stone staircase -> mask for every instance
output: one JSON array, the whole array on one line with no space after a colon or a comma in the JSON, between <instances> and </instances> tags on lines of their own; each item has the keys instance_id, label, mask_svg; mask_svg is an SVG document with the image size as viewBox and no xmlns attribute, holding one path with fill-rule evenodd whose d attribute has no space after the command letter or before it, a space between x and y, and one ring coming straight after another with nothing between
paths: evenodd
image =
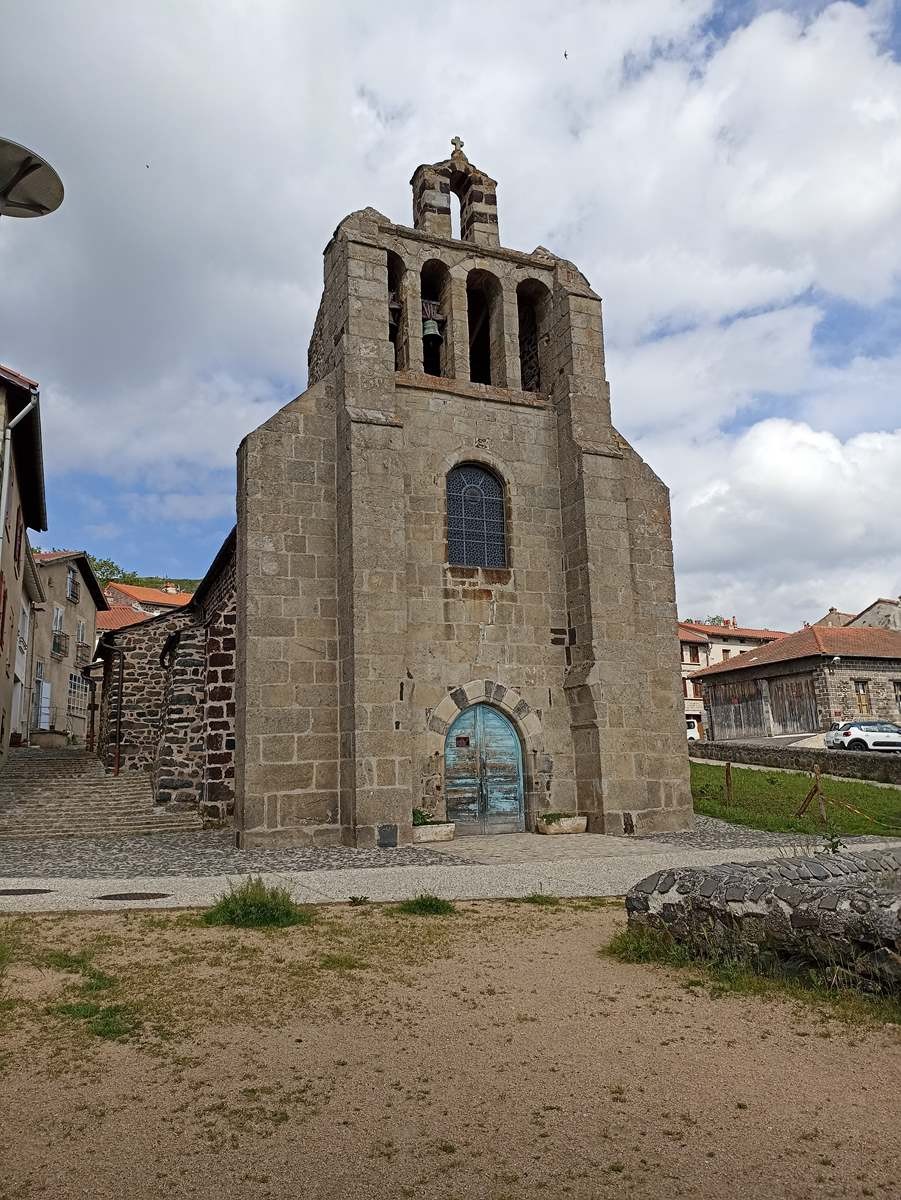
<instances>
[{"instance_id":1,"label":"stone staircase","mask_svg":"<svg viewBox=\"0 0 901 1200\"><path fill-rule=\"evenodd\" d=\"M71 749L52 750L12 748L0 772L0 839L140 834L199 830L202 824L197 812L177 811L155 805L148 775L142 773L123 773L117 777L107 774L97 757L83 750Z\"/></svg>"}]
</instances>

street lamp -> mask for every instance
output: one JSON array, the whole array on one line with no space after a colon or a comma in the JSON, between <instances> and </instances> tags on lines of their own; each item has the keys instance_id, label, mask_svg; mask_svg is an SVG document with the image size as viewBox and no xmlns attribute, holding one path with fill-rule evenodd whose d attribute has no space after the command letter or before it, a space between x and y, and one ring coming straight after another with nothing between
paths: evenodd
<instances>
[{"instance_id":1,"label":"street lamp","mask_svg":"<svg viewBox=\"0 0 901 1200\"><path fill-rule=\"evenodd\" d=\"M4 216L26 218L46 215L56 210L63 200L64 190L60 178L50 165L39 155L8 139L0 138L0 219Z\"/></svg>"}]
</instances>

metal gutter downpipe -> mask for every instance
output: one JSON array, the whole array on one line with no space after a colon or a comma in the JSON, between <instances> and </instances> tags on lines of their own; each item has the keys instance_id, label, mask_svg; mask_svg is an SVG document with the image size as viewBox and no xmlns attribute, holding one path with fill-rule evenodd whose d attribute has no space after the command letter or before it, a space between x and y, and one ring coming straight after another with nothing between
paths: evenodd
<instances>
[{"instance_id":1,"label":"metal gutter downpipe","mask_svg":"<svg viewBox=\"0 0 901 1200\"><path fill-rule=\"evenodd\" d=\"M37 408L39 401L39 394L36 389L32 389L30 402L13 418L7 422L3 440L2 482L0 486L0 555L2 550L5 535L5 519L9 488L11 447L12 441L12 431L27 415Z\"/></svg>"}]
</instances>

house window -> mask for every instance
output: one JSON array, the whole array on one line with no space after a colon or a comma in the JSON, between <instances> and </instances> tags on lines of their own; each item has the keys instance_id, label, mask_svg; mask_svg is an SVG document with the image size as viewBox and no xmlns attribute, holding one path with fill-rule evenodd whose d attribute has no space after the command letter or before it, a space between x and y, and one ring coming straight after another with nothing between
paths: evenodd
<instances>
[{"instance_id":1,"label":"house window","mask_svg":"<svg viewBox=\"0 0 901 1200\"><path fill-rule=\"evenodd\" d=\"M864 715L871 715L872 709L869 686L868 680L855 680L854 683L855 696L858 713Z\"/></svg>"},{"instance_id":2,"label":"house window","mask_svg":"<svg viewBox=\"0 0 901 1200\"><path fill-rule=\"evenodd\" d=\"M448 562L454 565L502 568L507 565L504 490L501 481L491 472L475 464L466 464L451 469L447 478Z\"/></svg>"},{"instance_id":3,"label":"house window","mask_svg":"<svg viewBox=\"0 0 901 1200\"><path fill-rule=\"evenodd\" d=\"M66 599L74 603L78 603L80 596L80 583L77 570L74 566L70 566L67 570L66 587Z\"/></svg>"},{"instance_id":4,"label":"house window","mask_svg":"<svg viewBox=\"0 0 901 1200\"><path fill-rule=\"evenodd\" d=\"M84 644L86 640L86 623L83 618L78 620L76 630L76 641L80 644Z\"/></svg>"},{"instance_id":5,"label":"house window","mask_svg":"<svg viewBox=\"0 0 901 1200\"><path fill-rule=\"evenodd\" d=\"M901 681L894 681L894 692L896 708L901 715Z\"/></svg>"},{"instance_id":6,"label":"house window","mask_svg":"<svg viewBox=\"0 0 901 1200\"><path fill-rule=\"evenodd\" d=\"M77 673L69 673L67 711L69 716L86 717L87 713L90 689L88 682L83 676Z\"/></svg>"},{"instance_id":7,"label":"house window","mask_svg":"<svg viewBox=\"0 0 901 1200\"><path fill-rule=\"evenodd\" d=\"M52 632L57 633L62 632L63 626L63 608L57 605L53 605L52 628Z\"/></svg>"},{"instance_id":8,"label":"house window","mask_svg":"<svg viewBox=\"0 0 901 1200\"><path fill-rule=\"evenodd\" d=\"M688 654L688 661L692 663L699 664L700 662L700 655L699 646L691 644L686 647Z\"/></svg>"},{"instance_id":9,"label":"house window","mask_svg":"<svg viewBox=\"0 0 901 1200\"><path fill-rule=\"evenodd\" d=\"M723 661L728 660L731 656L731 649L725 647L722 651L722 657Z\"/></svg>"}]
</instances>

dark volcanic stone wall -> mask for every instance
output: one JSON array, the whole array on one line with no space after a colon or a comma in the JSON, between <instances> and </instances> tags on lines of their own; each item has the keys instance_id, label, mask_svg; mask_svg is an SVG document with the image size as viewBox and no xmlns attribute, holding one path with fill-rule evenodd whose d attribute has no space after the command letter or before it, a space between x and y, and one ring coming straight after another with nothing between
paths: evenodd
<instances>
[{"instance_id":1,"label":"dark volcanic stone wall","mask_svg":"<svg viewBox=\"0 0 901 1200\"><path fill-rule=\"evenodd\" d=\"M108 644L124 652L120 770L149 772L157 804L197 809L207 825L221 825L232 818L234 804L236 604L234 551L216 564L216 576L190 606L118 632L106 638ZM108 770L114 768L116 758L116 722L119 705L118 654L106 658L98 753Z\"/></svg>"},{"instance_id":2,"label":"dark volcanic stone wall","mask_svg":"<svg viewBox=\"0 0 901 1200\"><path fill-rule=\"evenodd\" d=\"M675 868L659 871L634 885L625 899L630 923L649 926L665 932L703 956L734 955L753 957L762 951L785 959L804 959L840 967L891 988L901 987L901 850L883 847L833 855L829 854L699 868Z\"/></svg>"}]
</instances>

